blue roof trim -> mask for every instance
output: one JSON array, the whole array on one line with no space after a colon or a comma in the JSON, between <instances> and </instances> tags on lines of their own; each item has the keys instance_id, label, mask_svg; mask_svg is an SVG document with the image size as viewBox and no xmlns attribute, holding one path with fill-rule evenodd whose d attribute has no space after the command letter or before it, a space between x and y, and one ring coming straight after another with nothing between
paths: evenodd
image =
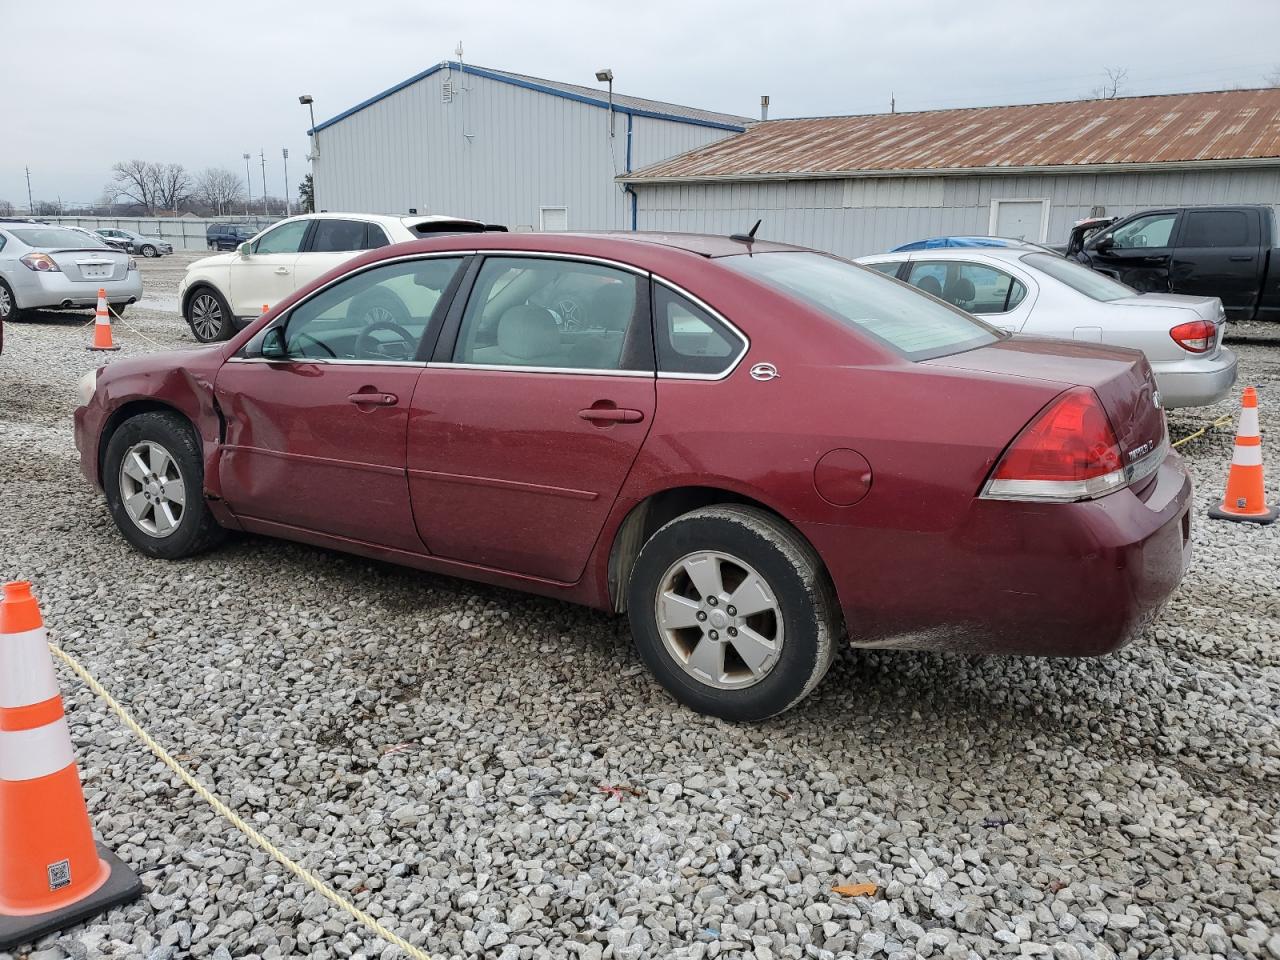
<instances>
[{"instance_id":1,"label":"blue roof trim","mask_svg":"<svg viewBox=\"0 0 1280 960\"><path fill-rule=\"evenodd\" d=\"M457 62L446 61L435 65L369 98L307 131L308 135L312 135L343 120L385 98L444 69L456 69L463 73L478 76L576 102L607 109L609 105L608 100L589 97L477 67L463 65ZM615 103L613 107L615 112L628 115L688 124L739 133L745 131L745 126L623 106Z\"/></svg>"}]
</instances>

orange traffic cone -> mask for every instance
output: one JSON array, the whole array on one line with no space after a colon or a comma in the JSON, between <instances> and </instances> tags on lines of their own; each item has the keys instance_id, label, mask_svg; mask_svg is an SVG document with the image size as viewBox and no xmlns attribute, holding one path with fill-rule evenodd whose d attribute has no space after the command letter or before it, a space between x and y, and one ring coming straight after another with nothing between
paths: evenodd
<instances>
[{"instance_id":1,"label":"orange traffic cone","mask_svg":"<svg viewBox=\"0 0 1280 960\"><path fill-rule=\"evenodd\" d=\"M1280 509L1266 507L1260 432L1257 405L1257 394L1254 387L1250 386L1243 391L1242 407L1225 494L1221 505L1209 509L1210 518L1265 524L1275 521L1280 513Z\"/></svg>"},{"instance_id":2,"label":"orange traffic cone","mask_svg":"<svg viewBox=\"0 0 1280 960\"><path fill-rule=\"evenodd\" d=\"M95 314L94 337L93 342L88 349L98 351L110 351L119 350L118 346L113 345L111 323L105 289L99 287L97 304Z\"/></svg>"},{"instance_id":3,"label":"orange traffic cone","mask_svg":"<svg viewBox=\"0 0 1280 960\"><path fill-rule=\"evenodd\" d=\"M5 583L0 604L0 952L30 942L141 896L142 884L129 867L94 841L41 615L28 582Z\"/></svg>"}]
</instances>

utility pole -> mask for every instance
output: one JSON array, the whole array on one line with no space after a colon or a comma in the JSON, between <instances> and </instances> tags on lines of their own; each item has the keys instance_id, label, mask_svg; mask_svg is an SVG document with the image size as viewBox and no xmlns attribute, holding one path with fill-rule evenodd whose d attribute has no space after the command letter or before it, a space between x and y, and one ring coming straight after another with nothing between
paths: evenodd
<instances>
[{"instance_id":1,"label":"utility pole","mask_svg":"<svg viewBox=\"0 0 1280 960\"><path fill-rule=\"evenodd\" d=\"M252 199L252 189L249 163L251 156L247 151L242 155L246 165L246 180L248 192L245 209L245 214L247 218L250 214L250 207Z\"/></svg>"},{"instance_id":2,"label":"utility pole","mask_svg":"<svg viewBox=\"0 0 1280 960\"><path fill-rule=\"evenodd\" d=\"M896 114L896 101L893 93L891 90L890 114Z\"/></svg>"},{"instance_id":3,"label":"utility pole","mask_svg":"<svg viewBox=\"0 0 1280 960\"><path fill-rule=\"evenodd\" d=\"M265 217L270 215L268 207L267 192L266 166L265 159L265 150L260 147L260 154L262 170L263 193L264 213Z\"/></svg>"},{"instance_id":4,"label":"utility pole","mask_svg":"<svg viewBox=\"0 0 1280 960\"><path fill-rule=\"evenodd\" d=\"M288 148L282 148L283 171L284 189L285 211L286 217L291 216L290 191L289 180L287 170L287 162L289 155Z\"/></svg>"},{"instance_id":5,"label":"utility pole","mask_svg":"<svg viewBox=\"0 0 1280 960\"><path fill-rule=\"evenodd\" d=\"M34 205L32 197L30 171L29 166L25 167L28 192L29 208L28 206L29 215L34 216Z\"/></svg>"}]
</instances>

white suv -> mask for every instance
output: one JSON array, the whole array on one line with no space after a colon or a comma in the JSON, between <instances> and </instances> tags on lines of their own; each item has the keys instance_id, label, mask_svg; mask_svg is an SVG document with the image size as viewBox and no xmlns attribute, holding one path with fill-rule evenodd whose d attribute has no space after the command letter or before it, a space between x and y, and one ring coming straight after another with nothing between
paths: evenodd
<instances>
[{"instance_id":1,"label":"white suv","mask_svg":"<svg viewBox=\"0 0 1280 960\"><path fill-rule=\"evenodd\" d=\"M263 305L273 305L362 251L443 233L477 232L506 229L467 219L439 216L403 217L367 214L321 213L290 218L279 222L239 246L236 251L203 258L190 264L177 292L182 312L197 339L203 342L226 340L262 312Z\"/></svg>"}]
</instances>

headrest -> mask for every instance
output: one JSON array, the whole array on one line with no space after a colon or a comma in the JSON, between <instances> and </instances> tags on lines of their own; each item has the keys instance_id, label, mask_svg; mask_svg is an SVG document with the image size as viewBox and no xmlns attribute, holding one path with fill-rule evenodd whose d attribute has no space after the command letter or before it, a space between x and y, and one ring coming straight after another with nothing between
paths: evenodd
<instances>
[{"instance_id":1,"label":"headrest","mask_svg":"<svg viewBox=\"0 0 1280 960\"><path fill-rule=\"evenodd\" d=\"M545 308L532 305L520 305L507 310L500 319L497 332L499 350L510 357L527 360L558 353L561 345L560 333L554 315Z\"/></svg>"},{"instance_id":2,"label":"headrest","mask_svg":"<svg viewBox=\"0 0 1280 960\"><path fill-rule=\"evenodd\" d=\"M960 276L947 286L945 298L952 303L967 302L972 301L976 295L976 291L973 282L965 276Z\"/></svg>"},{"instance_id":3,"label":"headrest","mask_svg":"<svg viewBox=\"0 0 1280 960\"><path fill-rule=\"evenodd\" d=\"M925 276L914 284L917 288L936 297L941 297L942 292L942 288L941 284L937 278L933 276Z\"/></svg>"}]
</instances>

